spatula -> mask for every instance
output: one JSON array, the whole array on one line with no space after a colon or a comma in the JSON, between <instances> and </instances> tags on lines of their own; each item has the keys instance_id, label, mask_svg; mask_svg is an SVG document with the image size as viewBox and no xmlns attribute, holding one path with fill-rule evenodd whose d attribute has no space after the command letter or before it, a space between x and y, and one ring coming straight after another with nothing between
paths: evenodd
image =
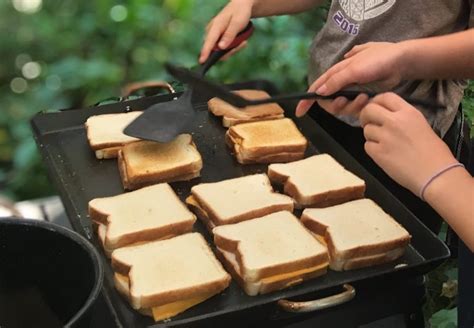
<instances>
[{"instance_id":1,"label":"spatula","mask_svg":"<svg viewBox=\"0 0 474 328\"><path fill-rule=\"evenodd\" d=\"M314 99L334 99L341 96L346 98L349 100L354 100L362 91L357 91L345 90L337 92L327 96L320 95L313 92L307 92L277 95L262 99L248 99L231 92L231 91L224 86L205 79L201 76L185 68L175 66L169 63L164 65L168 72L177 79L184 83L196 85L206 89L215 96L238 108L242 108L247 106L258 105L289 100ZM446 107L435 102L426 100L409 97L402 97L408 102L414 105L419 105L433 111L446 108ZM375 97L377 93L364 91L363 93L367 94L371 98Z\"/></svg>"},{"instance_id":2,"label":"spatula","mask_svg":"<svg viewBox=\"0 0 474 328\"><path fill-rule=\"evenodd\" d=\"M129 124L124 130L124 134L134 137L159 142L170 142L180 134L190 131L190 127L196 114L191 102L193 91L192 84L178 99L163 103L159 103L151 106L141 115ZM250 37L253 32L253 26L250 21L245 29L241 31L227 49L223 50L215 47L208 58L199 68L195 73L196 76L203 77L209 69L221 58L227 53L238 46Z\"/></svg>"}]
</instances>

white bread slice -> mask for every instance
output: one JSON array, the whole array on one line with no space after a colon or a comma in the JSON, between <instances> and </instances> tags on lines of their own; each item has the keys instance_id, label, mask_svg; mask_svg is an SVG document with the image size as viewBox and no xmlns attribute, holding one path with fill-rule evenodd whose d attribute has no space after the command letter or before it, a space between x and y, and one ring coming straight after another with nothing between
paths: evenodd
<instances>
[{"instance_id":1,"label":"white bread slice","mask_svg":"<svg viewBox=\"0 0 474 328\"><path fill-rule=\"evenodd\" d=\"M162 241L155 241L136 246L131 246L117 249L112 254L112 266L117 273L127 276L129 280L129 301L134 309L155 307L191 298L218 294L230 284L230 277L216 258L200 233L190 233Z\"/></svg>"},{"instance_id":2,"label":"white bread slice","mask_svg":"<svg viewBox=\"0 0 474 328\"><path fill-rule=\"evenodd\" d=\"M107 226L103 224L97 223L97 233L100 243L104 249L104 253L110 260L112 252L116 249L110 248L109 248L105 245L107 230ZM175 237L177 235L169 234L171 235L166 235L162 237L154 239L152 240L163 240ZM132 243L126 245L128 246L133 246L142 244L148 242L148 240L144 241L134 242Z\"/></svg>"},{"instance_id":3,"label":"white bread slice","mask_svg":"<svg viewBox=\"0 0 474 328\"><path fill-rule=\"evenodd\" d=\"M331 260L330 265L331 269L339 271L347 270L379 264L394 260L402 255L410 241L411 236L404 228L374 202L368 199L360 199L332 207L317 209L305 209L301 218L302 223L313 232L324 239L329 251Z\"/></svg>"},{"instance_id":4,"label":"white bread slice","mask_svg":"<svg viewBox=\"0 0 474 328\"><path fill-rule=\"evenodd\" d=\"M328 263L326 262L322 264L304 269L294 271L282 274L279 274L262 279L254 282L245 280L241 275L240 266L237 261L235 254L223 250L217 247L216 252L217 256L224 265L227 270L249 296L255 296L259 294L265 294L290 287L301 283L304 281L318 277L327 273Z\"/></svg>"},{"instance_id":5,"label":"white bread slice","mask_svg":"<svg viewBox=\"0 0 474 328\"><path fill-rule=\"evenodd\" d=\"M273 183L283 184L285 193L292 197L296 201L297 207L323 207L335 205L356 199L363 198L365 190L365 182L354 174L348 171L332 157L327 154L321 154L287 164L271 164L268 168L268 176Z\"/></svg>"},{"instance_id":6,"label":"white bread slice","mask_svg":"<svg viewBox=\"0 0 474 328\"><path fill-rule=\"evenodd\" d=\"M238 178L230 179L213 183L205 183L197 185L191 188L191 193L194 200L194 204L190 204L189 200L186 202L194 208L198 205L202 211L197 212L198 217L203 213L216 225L229 224L251 219L278 211L284 210L293 211L294 203L290 197L274 192L269 180L265 174L256 174Z\"/></svg>"},{"instance_id":7,"label":"white bread slice","mask_svg":"<svg viewBox=\"0 0 474 328\"><path fill-rule=\"evenodd\" d=\"M196 218L182 202L168 184L164 183L144 188L131 192L111 197L97 198L90 201L88 205L90 218L104 226L99 228L99 237L104 236L104 249L109 252L117 248L139 242L154 240L185 233L191 231Z\"/></svg>"},{"instance_id":8,"label":"white bread slice","mask_svg":"<svg viewBox=\"0 0 474 328\"><path fill-rule=\"evenodd\" d=\"M106 257L110 259L112 252L116 249L111 249L106 247L105 242L107 228L106 225L101 224L97 224L97 233L100 243L102 246L104 250L104 255L105 253ZM163 240L175 237L177 235L173 235L171 234L160 238L152 239L155 240ZM126 246L131 246L140 245L145 243L149 241L141 241L139 242L135 242L128 245Z\"/></svg>"},{"instance_id":9,"label":"white bread slice","mask_svg":"<svg viewBox=\"0 0 474 328\"><path fill-rule=\"evenodd\" d=\"M278 104L273 103L255 106L248 106L244 108L238 108L218 98L213 98L208 101L209 110L216 116L222 116L223 120L223 126L228 127L237 124L261 120L284 118L284 111ZM248 99L259 99L270 98L269 94L261 90L246 89L244 90L238 90L233 92Z\"/></svg>"},{"instance_id":10,"label":"white bread slice","mask_svg":"<svg viewBox=\"0 0 474 328\"><path fill-rule=\"evenodd\" d=\"M179 136L174 140L168 143L159 143L147 141L141 141L125 145L119 152L118 163L123 184L125 189L131 190L152 184L162 182L185 181L199 176L202 168L202 158L192 140L191 134L184 134Z\"/></svg>"},{"instance_id":11,"label":"white bread slice","mask_svg":"<svg viewBox=\"0 0 474 328\"><path fill-rule=\"evenodd\" d=\"M138 139L128 136L123 133L123 129L141 114L143 113L139 111L133 111L135 112L112 114L103 114L89 117L85 124L87 134L87 138L90 146L98 159L105 159L116 158L122 146L131 142L139 141Z\"/></svg>"},{"instance_id":12,"label":"white bread slice","mask_svg":"<svg viewBox=\"0 0 474 328\"><path fill-rule=\"evenodd\" d=\"M213 229L215 243L226 266L249 295L255 295L286 287L289 285L301 282L303 279L324 273L328 265L328 253L326 247L317 241L313 236L299 221L293 214L287 211L281 211L258 218L230 225L219 226Z\"/></svg>"},{"instance_id":13,"label":"white bread slice","mask_svg":"<svg viewBox=\"0 0 474 328\"><path fill-rule=\"evenodd\" d=\"M212 291L210 293L195 297L189 298L155 307L151 308L143 308L137 309L141 314L151 316L157 321L167 319L185 311L190 308L200 303L201 303L215 295ZM129 299L130 291L130 284L129 279L125 276L114 272L114 280L115 286L121 295Z\"/></svg>"},{"instance_id":14,"label":"white bread slice","mask_svg":"<svg viewBox=\"0 0 474 328\"><path fill-rule=\"evenodd\" d=\"M115 287L119 293L120 294L128 300L129 298L129 280L126 276L116 273L114 273L114 283ZM141 309L137 309L141 314L149 316L153 316L152 309L150 308L139 308Z\"/></svg>"},{"instance_id":15,"label":"white bread slice","mask_svg":"<svg viewBox=\"0 0 474 328\"><path fill-rule=\"evenodd\" d=\"M260 163L287 162L303 158L307 145L307 140L301 133L291 119L287 118L282 119L245 123L230 127L226 134L226 143L232 149L239 163L243 164L250 163Z\"/></svg>"}]
</instances>

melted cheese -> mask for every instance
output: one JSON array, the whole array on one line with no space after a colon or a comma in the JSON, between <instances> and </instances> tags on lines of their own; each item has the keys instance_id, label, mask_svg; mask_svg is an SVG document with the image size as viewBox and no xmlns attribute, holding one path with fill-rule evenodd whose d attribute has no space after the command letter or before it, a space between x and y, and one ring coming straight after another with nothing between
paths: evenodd
<instances>
[{"instance_id":1,"label":"melted cheese","mask_svg":"<svg viewBox=\"0 0 474 328\"><path fill-rule=\"evenodd\" d=\"M194 196L190 196L186 198L186 203L196 208L196 212L197 211L201 212L201 215L205 217L204 219L207 219L205 223L211 231L216 226L213 221L209 218L208 212L201 206L200 205Z\"/></svg>"},{"instance_id":2,"label":"melted cheese","mask_svg":"<svg viewBox=\"0 0 474 328\"><path fill-rule=\"evenodd\" d=\"M304 274L320 270L328 266L328 263L323 264L305 269L300 269L302 270L295 271L288 273L281 274L268 277L261 280L264 283L271 283L287 279L290 279L294 277L297 277Z\"/></svg>"},{"instance_id":3,"label":"melted cheese","mask_svg":"<svg viewBox=\"0 0 474 328\"><path fill-rule=\"evenodd\" d=\"M200 209L205 213L207 214L205 210L201 208L199 204L195 198L195 197L191 195L192 196L187 197L186 199L186 203L187 203Z\"/></svg>"},{"instance_id":4,"label":"melted cheese","mask_svg":"<svg viewBox=\"0 0 474 328\"><path fill-rule=\"evenodd\" d=\"M315 238L323 245L327 247L327 243L323 236L316 234L312 233Z\"/></svg>"},{"instance_id":5,"label":"melted cheese","mask_svg":"<svg viewBox=\"0 0 474 328\"><path fill-rule=\"evenodd\" d=\"M151 312L153 317L155 321L158 321L170 318L202 302L215 295L215 293L210 293L199 296L166 304L159 306L151 308ZM120 291L128 295L129 281L128 277L117 273L115 273L116 282L120 283Z\"/></svg>"},{"instance_id":6,"label":"melted cheese","mask_svg":"<svg viewBox=\"0 0 474 328\"><path fill-rule=\"evenodd\" d=\"M188 299L166 304L161 306L153 307L152 310L154 320L157 321L163 320L174 316L185 311L186 310L206 300L214 295L213 293L209 294L206 294L202 296L195 297Z\"/></svg>"}]
</instances>

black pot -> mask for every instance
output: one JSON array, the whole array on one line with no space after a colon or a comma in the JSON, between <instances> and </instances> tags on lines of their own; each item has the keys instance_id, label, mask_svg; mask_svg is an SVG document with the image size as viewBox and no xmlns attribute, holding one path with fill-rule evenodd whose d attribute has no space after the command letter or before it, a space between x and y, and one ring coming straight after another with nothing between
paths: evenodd
<instances>
[{"instance_id":1,"label":"black pot","mask_svg":"<svg viewBox=\"0 0 474 328\"><path fill-rule=\"evenodd\" d=\"M90 313L92 308L99 296L102 285L104 272L98 253L88 241L76 233L54 224L41 221L11 218L7 219L0 218L0 327L4 328L23 327L89 327Z\"/></svg>"}]
</instances>

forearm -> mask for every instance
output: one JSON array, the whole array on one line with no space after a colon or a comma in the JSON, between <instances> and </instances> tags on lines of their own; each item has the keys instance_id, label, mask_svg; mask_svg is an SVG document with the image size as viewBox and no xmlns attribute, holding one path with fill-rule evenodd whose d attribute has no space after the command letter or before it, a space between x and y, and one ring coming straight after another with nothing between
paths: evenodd
<instances>
[{"instance_id":1,"label":"forearm","mask_svg":"<svg viewBox=\"0 0 474 328\"><path fill-rule=\"evenodd\" d=\"M464 78L474 78L474 27L468 30L443 36L403 41L399 43L403 50L401 69L403 79L409 80L420 79L441 79Z\"/></svg>"},{"instance_id":2,"label":"forearm","mask_svg":"<svg viewBox=\"0 0 474 328\"><path fill-rule=\"evenodd\" d=\"M425 199L446 221L464 242L471 251L474 251L474 180L471 176L465 169L455 168L443 174L432 182L425 191Z\"/></svg>"},{"instance_id":3,"label":"forearm","mask_svg":"<svg viewBox=\"0 0 474 328\"><path fill-rule=\"evenodd\" d=\"M249 0L253 3L252 6L252 17L261 17L277 15L294 14L306 11L316 6L323 4L326 0Z\"/></svg>"}]
</instances>

